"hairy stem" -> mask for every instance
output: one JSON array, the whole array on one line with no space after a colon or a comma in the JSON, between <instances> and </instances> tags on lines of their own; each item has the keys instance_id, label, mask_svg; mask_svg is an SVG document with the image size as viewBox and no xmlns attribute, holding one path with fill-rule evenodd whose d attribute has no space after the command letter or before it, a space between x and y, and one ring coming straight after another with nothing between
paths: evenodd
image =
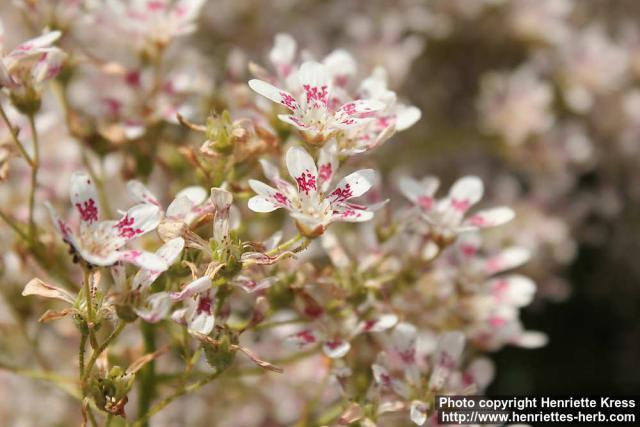
<instances>
[{"instance_id":1,"label":"hairy stem","mask_svg":"<svg viewBox=\"0 0 640 427\"><path fill-rule=\"evenodd\" d=\"M31 188L29 198L29 240L35 243L36 239L36 230L34 218L35 202L35 195L37 188L37 176L40 164L39 151L39 143L38 134L35 123L35 118L33 114L29 114L29 121L32 135L34 150L34 156L31 163L32 168L31 171Z\"/></svg>"},{"instance_id":2,"label":"hairy stem","mask_svg":"<svg viewBox=\"0 0 640 427\"><path fill-rule=\"evenodd\" d=\"M152 359L140 372L140 384L139 382L140 395L138 405L139 414L145 414L149 412L155 393L156 383L155 363ZM141 329L144 341L145 353L154 353L156 348L155 335L155 325L145 322L141 322ZM148 426L148 420L142 420L140 426L144 427Z\"/></svg>"},{"instance_id":3,"label":"hairy stem","mask_svg":"<svg viewBox=\"0 0 640 427\"><path fill-rule=\"evenodd\" d=\"M120 321L116 327L108 337L103 343L96 347L91 356L91 357L86 365L82 379L83 383L87 379L94 365L98 358L107 348L122 331L126 327L126 322Z\"/></svg>"},{"instance_id":4,"label":"hairy stem","mask_svg":"<svg viewBox=\"0 0 640 427\"><path fill-rule=\"evenodd\" d=\"M0 115L10 132L12 138L14 142L18 148L21 154L29 164L33 167L34 163L28 154L24 146L20 141L17 133L15 129L11 123L2 105L0 105Z\"/></svg>"},{"instance_id":5,"label":"hairy stem","mask_svg":"<svg viewBox=\"0 0 640 427\"><path fill-rule=\"evenodd\" d=\"M95 331L93 330L94 324L93 308L91 287L90 286L90 274L88 269L84 269L83 274L83 287L85 295L87 308L87 324L89 332L89 340L92 347L95 351L98 347L98 344L95 335Z\"/></svg>"}]
</instances>

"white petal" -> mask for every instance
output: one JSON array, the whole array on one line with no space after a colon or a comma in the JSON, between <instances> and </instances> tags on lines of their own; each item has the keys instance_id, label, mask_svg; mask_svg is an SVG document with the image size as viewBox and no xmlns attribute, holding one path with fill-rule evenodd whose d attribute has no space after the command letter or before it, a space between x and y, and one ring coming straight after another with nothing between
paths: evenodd
<instances>
[{"instance_id":1,"label":"white petal","mask_svg":"<svg viewBox=\"0 0 640 427\"><path fill-rule=\"evenodd\" d=\"M67 56L64 52L56 48L50 50L41 54L41 56L31 70L31 75L34 83L38 84L56 77L62 69L63 63Z\"/></svg>"},{"instance_id":2,"label":"white petal","mask_svg":"<svg viewBox=\"0 0 640 427\"><path fill-rule=\"evenodd\" d=\"M161 205L155 196L144 184L136 180L132 180L127 183L127 189L129 193L133 199L136 203L147 203L159 206Z\"/></svg>"},{"instance_id":3,"label":"white petal","mask_svg":"<svg viewBox=\"0 0 640 427\"><path fill-rule=\"evenodd\" d=\"M71 177L70 192L70 199L73 206L79 214L82 221L87 224L93 223L99 220L100 216L100 210L96 188L91 178L87 173L81 172L74 172Z\"/></svg>"},{"instance_id":4,"label":"white petal","mask_svg":"<svg viewBox=\"0 0 640 427\"><path fill-rule=\"evenodd\" d=\"M391 328L398 323L398 317L394 314L383 314L376 318L363 322L362 328L363 332L381 332Z\"/></svg>"},{"instance_id":5,"label":"white petal","mask_svg":"<svg viewBox=\"0 0 640 427\"><path fill-rule=\"evenodd\" d=\"M318 179L321 191L326 192L334 176L338 166L337 147L335 140L332 140L331 142L324 145L320 151L318 161Z\"/></svg>"},{"instance_id":6,"label":"white petal","mask_svg":"<svg viewBox=\"0 0 640 427\"><path fill-rule=\"evenodd\" d=\"M248 83L251 89L252 89L259 94L271 100L288 108L292 111L298 111L300 108L297 101L289 92L280 89L264 81L256 79L251 79Z\"/></svg>"},{"instance_id":7,"label":"white petal","mask_svg":"<svg viewBox=\"0 0 640 427\"><path fill-rule=\"evenodd\" d=\"M438 177L428 176L419 181L410 177L401 177L398 182L398 186L403 195L413 203L418 206L427 211L431 209L434 205L434 196L439 186L439 181Z\"/></svg>"},{"instance_id":8,"label":"white petal","mask_svg":"<svg viewBox=\"0 0 640 427\"><path fill-rule=\"evenodd\" d=\"M347 117L366 115L384 109L385 106L382 102L374 100L355 100L347 103L343 105L337 110L336 115L336 120L341 120Z\"/></svg>"},{"instance_id":9,"label":"white petal","mask_svg":"<svg viewBox=\"0 0 640 427\"><path fill-rule=\"evenodd\" d=\"M156 253L156 255L163 259L166 264L166 268L168 268L177 260L185 246L185 240L179 237L170 240L160 247ZM164 270L155 270L141 269L134 277L132 283L133 289L144 289L151 285Z\"/></svg>"},{"instance_id":10,"label":"white petal","mask_svg":"<svg viewBox=\"0 0 640 427\"><path fill-rule=\"evenodd\" d=\"M256 292L270 287L278 280L274 277L267 278L257 281L253 279L243 276L239 276L232 282L241 287L245 292L250 293Z\"/></svg>"},{"instance_id":11,"label":"white petal","mask_svg":"<svg viewBox=\"0 0 640 427\"><path fill-rule=\"evenodd\" d=\"M434 366L429 383L429 388L433 390L441 390L449 376L457 366L460 357L464 348L465 338L464 333L457 331L445 332L441 337L433 357L433 364Z\"/></svg>"},{"instance_id":12,"label":"white petal","mask_svg":"<svg viewBox=\"0 0 640 427\"><path fill-rule=\"evenodd\" d=\"M147 270L160 271L162 272L168 268L166 261L154 253L134 249L132 250L126 250L117 252L118 256L118 260L136 265Z\"/></svg>"},{"instance_id":13,"label":"white petal","mask_svg":"<svg viewBox=\"0 0 640 427\"><path fill-rule=\"evenodd\" d=\"M427 408L428 410L427 404L421 401L417 400L412 400L410 407L410 417L413 423L417 425L422 426L426 422L427 416Z\"/></svg>"},{"instance_id":14,"label":"white petal","mask_svg":"<svg viewBox=\"0 0 640 427\"><path fill-rule=\"evenodd\" d=\"M396 118L395 127L397 131L402 131L407 129L415 124L420 119L422 114L420 109L416 107L412 106L407 107L403 106L396 112Z\"/></svg>"},{"instance_id":15,"label":"white petal","mask_svg":"<svg viewBox=\"0 0 640 427\"><path fill-rule=\"evenodd\" d=\"M45 206L49 213L51 219L56 229L60 234L65 241L71 244L76 248L75 239L73 233L71 229L66 222L59 218L59 217L49 202L45 202Z\"/></svg>"},{"instance_id":16,"label":"white petal","mask_svg":"<svg viewBox=\"0 0 640 427\"><path fill-rule=\"evenodd\" d=\"M374 212L362 206L358 206L351 204L340 203L333 206L333 213L331 219L332 221L353 222L365 222L371 220L374 216Z\"/></svg>"},{"instance_id":17,"label":"white petal","mask_svg":"<svg viewBox=\"0 0 640 427\"><path fill-rule=\"evenodd\" d=\"M160 222L162 214L160 210L157 206L148 204L140 204L134 206L128 210L125 214L114 226L121 237L128 240L138 237L156 228Z\"/></svg>"},{"instance_id":18,"label":"white petal","mask_svg":"<svg viewBox=\"0 0 640 427\"><path fill-rule=\"evenodd\" d=\"M308 131L313 130L311 126L303 120L297 116L293 115L279 114L278 117L281 121L293 126L302 131Z\"/></svg>"},{"instance_id":19,"label":"white petal","mask_svg":"<svg viewBox=\"0 0 640 427\"><path fill-rule=\"evenodd\" d=\"M212 284L211 278L208 275L203 277L199 278L185 286L180 292L174 292L170 293L171 298L175 300L183 300L191 297L195 295L206 291L211 288Z\"/></svg>"},{"instance_id":20,"label":"white petal","mask_svg":"<svg viewBox=\"0 0 640 427\"><path fill-rule=\"evenodd\" d=\"M286 158L286 164L290 175L296 182L299 193L309 196L313 194L317 191L317 180L318 172L313 158L301 147L294 146L287 151Z\"/></svg>"},{"instance_id":21,"label":"white petal","mask_svg":"<svg viewBox=\"0 0 640 427\"><path fill-rule=\"evenodd\" d=\"M292 71L293 63L297 47L296 41L291 35L284 33L278 33L274 39L274 44L269 54L269 59L276 68L278 74L284 77L288 76Z\"/></svg>"},{"instance_id":22,"label":"white petal","mask_svg":"<svg viewBox=\"0 0 640 427\"><path fill-rule=\"evenodd\" d=\"M498 207L479 211L468 218L464 221L461 228L482 228L498 226L510 221L515 217L515 213L511 208L505 207Z\"/></svg>"},{"instance_id":23,"label":"white petal","mask_svg":"<svg viewBox=\"0 0 640 427\"><path fill-rule=\"evenodd\" d=\"M539 348L545 346L548 342L548 337L545 333L536 331L526 331L521 334L512 344L525 348L530 349Z\"/></svg>"},{"instance_id":24,"label":"white petal","mask_svg":"<svg viewBox=\"0 0 640 427\"><path fill-rule=\"evenodd\" d=\"M203 312L195 315L193 319L189 322L188 327L189 330L200 334L207 335L212 331L215 325L215 317L210 313Z\"/></svg>"},{"instance_id":25,"label":"white petal","mask_svg":"<svg viewBox=\"0 0 640 427\"><path fill-rule=\"evenodd\" d=\"M311 61L307 61L300 66L297 76L303 98L303 104L308 108L327 108L331 86L329 74L325 66L319 63Z\"/></svg>"},{"instance_id":26,"label":"white petal","mask_svg":"<svg viewBox=\"0 0 640 427\"><path fill-rule=\"evenodd\" d=\"M374 184L376 175L374 169L364 169L352 173L341 180L330 194L332 202L342 202L362 195L368 191Z\"/></svg>"},{"instance_id":27,"label":"white petal","mask_svg":"<svg viewBox=\"0 0 640 427\"><path fill-rule=\"evenodd\" d=\"M406 364L412 364L415 362L415 358L417 335L417 330L415 326L405 322L397 324L391 336L391 345L401 359Z\"/></svg>"},{"instance_id":28,"label":"white petal","mask_svg":"<svg viewBox=\"0 0 640 427\"><path fill-rule=\"evenodd\" d=\"M528 305L533 299L536 289L535 283L530 279L521 275L508 275L510 276L500 277L490 280L487 284L492 296L494 297L497 303L520 307Z\"/></svg>"},{"instance_id":29,"label":"white petal","mask_svg":"<svg viewBox=\"0 0 640 427\"><path fill-rule=\"evenodd\" d=\"M347 84L350 78L356 73L357 69L356 61L350 53L343 49L337 49L333 51L323 59L323 63L332 77L335 84L339 86L343 86Z\"/></svg>"},{"instance_id":30,"label":"white petal","mask_svg":"<svg viewBox=\"0 0 640 427\"><path fill-rule=\"evenodd\" d=\"M17 60L21 58L42 52L42 49L50 47L61 35L61 31L52 31L44 34L36 38L27 41L14 48L7 56L13 61Z\"/></svg>"},{"instance_id":31,"label":"white petal","mask_svg":"<svg viewBox=\"0 0 640 427\"><path fill-rule=\"evenodd\" d=\"M156 323L167 317L171 308L172 302L167 292L161 292L150 295L147 299L146 303L147 307L142 309L135 308L134 311L138 316L147 322L152 323Z\"/></svg>"},{"instance_id":32,"label":"white petal","mask_svg":"<svg viewBox=\"0 0 640 427\"><path fill-rule=\"evenodd\" d=\"M449 193L449 203L452 209L461 213L466 212L470 207L478 202L483 197L484 187L482 182L479 178L472 176L468 176L460 179L454 183Z\"/></svg>"},{"instance_id":33,"label":"white petal","mask_svg":"<svg viewBox=\"0 0 640 427\"><path fill-rule=\"evenodd\" d=\"M254 196L248 201L248 205L249 209L255 212L262 213L266 213L271 212L280 208L281 207L273 203L270 199L263 196Z\"/></svg>"},{"instance_id":34,"label":"white petal","mask_svg":"<svg viewBox=\"0 0 640 427\"><path fill-rule=\"evenodd\" d=\"M329 357L334 359L341 358L346 355L349 351L351 347L350 342L340 339L336 339L325 342L322 347L325 354Z\"/></svg>"},{"instance_id":35,"label":"white petal","mask_svg":"<svg viewBox=\"0 0 640 427\"><path fill-rule=\"evenodd\" d=\"M256 196L249 201L249 207L256 212L269 212L281 207L290 208L291 204L289 196L282 191L279 191L261 181L250 179L249 182L250 187L256 192L258 196Z\"/></svg>"},{"instance_id":36,"label":"white petal","mask_svg":"<svg viewBox=\"0 0 640 427\"><path fill-rule=\"evenodd\" d=\"M198 205L204 203L209 195L206 190L202 187L198 186L191 186L182 190L176 194L176 198L179 197L186 197L194 203L192 204Z\"/></svg>"},{"instance_id":37,"label":"white petal","mask_svg":"<svg viewBox=\"0 0 640 427\"><path fill-rule=\"evenodd\" d=\"M520 266L527 262L530 257L530 251L524 248L518 247L511 247L504 250L500 253L490 258L485 261L485 271L491 275L507 270L519 267Z\"/></svg>"},{"instance_id":38,"label":"white petal","mask_svg":"<svg viewBox=\"0 0 640 427\"><path fill-rule=\"evenodd\" d=\"M287 341L293 343L301 348L316 344L318 343L321 337L315 332L309 329L305 329L287 337Z\"/></svg>"}]
</instances>

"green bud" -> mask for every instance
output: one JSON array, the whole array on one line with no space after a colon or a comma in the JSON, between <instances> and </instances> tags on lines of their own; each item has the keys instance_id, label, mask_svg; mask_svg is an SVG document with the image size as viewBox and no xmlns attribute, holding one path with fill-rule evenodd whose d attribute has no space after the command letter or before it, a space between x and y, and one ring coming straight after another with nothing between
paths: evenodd
<instances>
[{"instance_id":1,"label":"green bud","mask_svg":"<svg viewBox=\"0 0 640 427\"><path fill-rule=\"evenodd\" d=\"M228 368L234 361L236 350L231 347L232 340L227 332L222 332L216 340L218 344L215 344L208 342L203 343L203 347L206 359L210 366L216 369L216 373L222 371Z\"/></svg>"}]
</instances>

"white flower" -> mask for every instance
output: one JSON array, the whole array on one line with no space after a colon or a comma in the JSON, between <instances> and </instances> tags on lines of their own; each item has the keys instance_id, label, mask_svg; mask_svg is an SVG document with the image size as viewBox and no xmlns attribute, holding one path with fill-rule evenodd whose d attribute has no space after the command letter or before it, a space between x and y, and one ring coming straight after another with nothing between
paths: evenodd
<instances>
[{"instance_id":1,"label":"white flower","mask_svg":"<svg viewBox=\"0 0 640 427\"><path fill-rule=\"evenodd\" d=\"M164 213L161 211L161 204L154 194L139 181L132 180L127 183L127 188L130 195L134 201L144 204L148 204L156 207L160 210L162 218L158 228L158 232L160 236L164 241L168 241L177 237L184 237L188 247L201 247L206 246L206 242L194 233L190 231L190 226L205 215L212 212L215 208L210 198L207 197L207 192L204 188L197 186L188 187L177 193L174 199L169 205Z\"/></svg>"},{"instance_id":2,"label":"white flower","mask_svg":"<svg viewBox=\"0 0 640 427\"><path fill-rule=\"evenodd\" d=\"M156 255L165 261L167 268L176 262L182 251L184 249L185 243L184 239L178 237L168 241L156 251L155 255ZM137 272L132 281L132 289L140 291L147 290L160 275L164 270L154 270L143 268Z\"/></svg>"},{"instance_id":3,"label":"white flower","mask_svg":"<svg viewBox=\"0 0 640 427\"><path fill-rule=\"evenodd\" d=\"M483 210L465 218L466 214L473 205L479 202L483 195L484 189L483 183L478 177L468 176L457 180L451 188L447 197L437 200L433 197L439 186L439 180L434 177L426 177L421 182L414 179L405 177L400 180L399 186L401 191L415 206L419 211L423 219L428 223L430 230L435 236L448 240L454 238L458 233L476 229L501 225L511 220L515 215L512 209L505 207L499 207Z\"/></svg>"},{"instance_id":4,"label":"white flower","mask_svg":"<svg viewBox=\"0 0 640 427\"><path fill-rule=\"evenodd\" d=\"M256 212L270 212L280 208L288 209L303 233L307 235L320 235L330 223L335 221L358 222L368 221L374 216L371 208L349 201L353 198L361 196L371 188L374 182L375 172L370 169L357 171L343 178L332 191L327 191L335 172L336 160L325 148L320 156L318 168L312 157L301 147L291 147L286 154L286 163L290 176L297 182L295 187L280 177L276 168L267 162L263 162L264 173L274 184L275 188L256 180L249 180L250 187L258 194L249 200L249 208Z\"/></svg>"},{"instance_id":5,"label":"white flower","mask_svg":"<svg viewBox=\"0 0 640 427\"><path fill-rule=\"evenodd\" d=\"M186 285L180 292L173 292L169 294L170 298L175 301L186 301L187 307L175 311L172 315L173 320L186 326L190 332L207 335L212 331L215 324L214 309L214 297L215 291L212 287L212 282L210 276L203 276Z\"/></svg>"},{"instance_id":6,"label":"white flower","mask_svg":"<svg viewBox=\"0 0 640 427\"><path fill-rule=\"evenodd\" d=\"M191 33L196 29L195 22L206 0L110 0L105 3L101 20L110 24L109 28L111 32L116 28L134 37L134 41L141 43L140 47L166 46L174 38Z\"/></svg>"},{"instance_id":7,"label":"white flower","mask_svg":"<svg viewBox=\"0 0 640 427\"><path fill-rule=\"evenodd\" d=\"M330 358L337 359L344 357L351 349L350 341L360 334L383 332L395 326L398 322L398 318L395 314L389 313L384 313L368 319L360 321L354 324L348 320L342 323L334 322L329 316L323 316L315 320L310 327L299 331L291 335L287 338L288 342L292 343L301 349L308 348L320 344L325 355Z\"/></svg>"},{"instance_id":8,"label":"white flower","mask_svg":"<svg viewBox=\"0 0 640 427\"><path fill-rule=\"evenodd\" d=\"M387 72L381 67L377 67L367 79L363 80L358 91L358 98L375 100L385 104L384 108L370 115L371 119L361 127L350 128L345 131L345 137L340 139L339 149L340 154L349 155L360 153L380 146L397 132L405 130L414 125L421 117L421 110L416 107L403 104L397 101L396 93L387 88Z\"/></svg>"},{"instance_id":9,"label":"white flower","mask_svg":"<svg viewBox=\"0 0 640 427\"><path fill-rule=\"evenodd\" d=\"M160 222L161 212L156 206L145 204L135 205L123 214L120 220L100 220L100 208L95 187L90 176L83 172L75 172L71 178L70 197L72 205L80 217L80 223L79 230L74 231L62 220L58 217L52 207L47 203L53 222L65 241L70 245L74 252L91 265L102 266L111 266L120 261L132 263L144 268L155 271L164 271L167 267L166 262L159 256L145 251L134 249L123 249L128 242L149 232L156 228Z\"/></svg>"},{"instance_id":10,"label":"white flower","mask_svg":"<svg viewBox=\"0 0 640 427\"><path fill-rule=\"evenodd\" d=\"M66 54L52 45L62 34L58 31L48 32L39 37L27 41L19 45L7 54L3 52L4 29L0 21L0 88L5 87L11 90L27 87L33 88L47 80L54 78L59 73Z\"/></svg>"},{"instance_id":11,"label":"white flower","mask_svg":"<svg viewBox=\"0 0 640 427\"><path fill-rule=\"evenodd\" d=\"M279 115L280 120L292 125L302 131L313 142L324 142L331 136L340 131L362 126L371 120L367 115L384 108L384 104L374 100L356 100L340 105L338 100L332 96L332 84L330 75L325 65L310 61L302 64L296 75L294 94L278 88L264 81L255 79L249 81L249 85L253 90L271 100L284 106L292 113Z\"/></svg>"}]
</instances>

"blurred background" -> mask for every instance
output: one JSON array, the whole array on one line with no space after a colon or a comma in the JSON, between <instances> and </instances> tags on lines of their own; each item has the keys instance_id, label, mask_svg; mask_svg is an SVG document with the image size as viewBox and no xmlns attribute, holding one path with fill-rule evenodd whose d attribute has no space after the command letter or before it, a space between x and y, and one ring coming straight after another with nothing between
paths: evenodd
<instances>
[{"instance_id":1,"label":"blurred background","mask_svg":"<svg viewBox=\"0 0 640 427\"><path fill-rule=\"evenodd\" d=\"M288 0L213 0L206 2L195 31L170 49L177 58L187 45L194 61L174 63L178 66L197 64L197 71L189 71L190 80L210 79L211 105L228 103L229 86L249 80L249 63L265 64L276 34L286 32L294 37L303 56L322 57L339 46L356 56L359 77L367 76L375 66L385 67L390 86L405 101L422 109L422 120L371 154L387 176L388 192L395 191L392 178L407 173L417 176L432 174L441 177L446 187L458 177L473 173L483 178L491 203L513 206L518 216L512 224L492 232L491 240L497 248L506 242L529 248L533 257L522 270L538 284L537 301L522 312L525 326L548 333L549 344L538 349L505 348L493 354L498 373L488 394L631 394L640 391L640 262L640 48L640 3L632 0L356 0L352 1ZM34 35L57 10L67 11L65 0L46 2L25 0L0 4L7 46ZM57 24L74 29L74 40L62 39L61 45L78 43L94 49L92 29L82 28L82 12L57 17ZM26 281L9 249L2 256L2 279L17 295ZM53 127L46 136L60 144L70 135ZM16 192L0 189L0 203L10 207ZM56 157L73 156L80 163L81 154L72 150L55 153ZM95 88L95 92L119 93L110 85ZM74 167L69 166L45 173L66 175ZM15 333L5 316L3 334ZM0 243L2 251L10 246L10 237ZM8 140L6 129L0 129L1 138ZM42 389L49 396L60 392ZM10 236L5 226L0 235Z\"/></svg>"}]
</instances>

